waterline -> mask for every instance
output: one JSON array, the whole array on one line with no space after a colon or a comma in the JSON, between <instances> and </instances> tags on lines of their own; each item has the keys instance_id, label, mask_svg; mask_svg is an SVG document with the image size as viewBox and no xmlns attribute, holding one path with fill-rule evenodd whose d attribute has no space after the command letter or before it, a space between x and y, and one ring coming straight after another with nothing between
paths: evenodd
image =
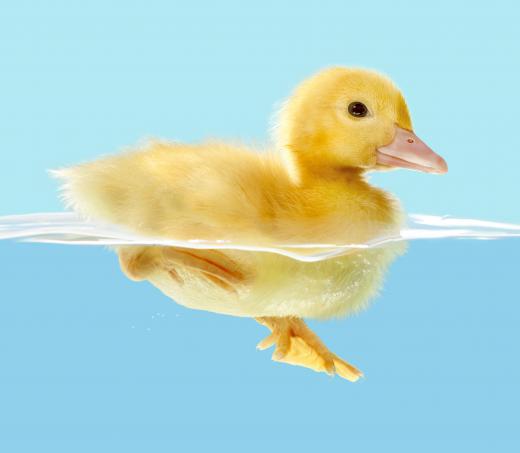
<instances>
[{"instance_id":1,"label":"waterline","mask_svg":"<svg viewBox=\"0 0 520 453\"><path fill-rule=\"evenodd\" d=\"M520 225L480 220L418 214L412 214L408 216L405 228L397 235L378 238L363 244L273 244L258 246L241 244L233 241L195 239L187 241L158 239L138 235L116 226L88 221L73 212L56 212L6 216L0 217L0 238L30 242L83 245L158 245L200 249L229 249L277 253L301 261L314 262L337 256L353 249L364 249L376 247L394 242L427 239L459 238L485 240L520 237Z\"/></svg>"}]
</instances>

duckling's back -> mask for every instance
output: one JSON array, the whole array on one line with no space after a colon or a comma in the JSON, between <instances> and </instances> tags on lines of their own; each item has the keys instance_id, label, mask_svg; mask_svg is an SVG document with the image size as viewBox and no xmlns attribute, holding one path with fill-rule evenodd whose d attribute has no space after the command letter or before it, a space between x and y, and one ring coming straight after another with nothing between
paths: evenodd
<instances>
[{"instance_id":1,"label":"duckling's back","mask_svg":"<svg viewBox=\"0 0 520 453\"><path fill-rule=\"evenodd\" d=\"M129 227L145 235L183 239L237 239L236 232L242 232L241 240L259 240L270 223L258 221L271 215L273 200L269 194L286 193L287 175L276 155L251 151L217 142L200 145L184 145L169 143L153 142L140 149L53 172L58 177L64 179L63 196L68 205L88 217Z\"/></svg>"}]
</instances>

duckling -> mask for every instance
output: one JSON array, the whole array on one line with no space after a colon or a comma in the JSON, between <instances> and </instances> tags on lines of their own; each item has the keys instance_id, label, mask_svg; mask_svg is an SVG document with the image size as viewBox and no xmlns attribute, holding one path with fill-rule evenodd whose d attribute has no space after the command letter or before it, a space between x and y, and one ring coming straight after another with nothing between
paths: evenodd
<instances>
[{"instance_id":1,"label":"duckling","mask_svg":"<svg viewBox=\"0 0 520 453\"><path fill-rule=\"evenodd\" d=\"M308 243L362 244L375 238L398 233L404 218L398 200L388 193L368 183L367 172L403 168L430 173L446 173L447 163L414 134L407 104L398 88L385 76L366 69L333 67L321 71L299 85L280 111L274 147L266 150L251 150L244 146L215 141L192 145L153 141L134 150L56 171L55 175L63 180L62 192L67 205L85 216L123 226L143 235L180 240L204 239L256 245ZM190 308L255 319L272 332L258 344L259 350L274 346L273 360L306 367L356 381L362 372L329 350L307 326L302 318L326 319L343 316L362 309L379 290L386 268L405 249L401 243L377 248L353 249L338 257L316 262L306 262L263 251L201 249L157 246L115 246L122 271L133 281L147 280L178 303Z\"/></svg>"}]
</instances>

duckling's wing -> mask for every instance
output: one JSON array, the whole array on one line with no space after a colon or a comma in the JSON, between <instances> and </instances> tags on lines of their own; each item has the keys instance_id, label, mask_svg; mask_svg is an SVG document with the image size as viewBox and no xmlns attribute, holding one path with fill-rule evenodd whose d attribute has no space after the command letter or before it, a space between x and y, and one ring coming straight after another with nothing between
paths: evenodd
<instances>
[{"instance_id":1,"label":"duckling's wing","mask_svg":"<svg viewBox=\"0 0 520 453\"><path fill-rule=\"evenodd\" d=\"M219 143L192 146L154 142L139 150L124 153L53 172L56 176L64 180L63 197L69 206L89 217L128 227L142 234L177 239L228 239L238 232L253 238L262 233L258 230L267 223L259 221L269 213L269 198L265 195L274 191L265 189L269 185L278 184L283 178L277 174L283 167L261 154Z\"/></svg>"}]
</instances>

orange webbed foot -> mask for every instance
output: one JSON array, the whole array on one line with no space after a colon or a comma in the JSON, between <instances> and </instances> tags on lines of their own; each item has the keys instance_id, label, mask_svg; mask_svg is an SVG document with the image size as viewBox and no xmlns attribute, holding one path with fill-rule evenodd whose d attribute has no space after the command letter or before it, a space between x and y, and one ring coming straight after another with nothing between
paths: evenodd
<instances>
[{"instance_id":1,"label":"orange webbed foot","mask_svg":"<svg viewBox=\"0 0 520 453\"><path fill-rule=\"evenodd\" d=\"M258 344L257 348L263 350L275 344L275 350L272 357L275 361L306 367L319 372L325 372L331 375L337 374L341 377L353 382L363 376L362 372L330 351L313 331L307 327L303 320L293 317L263 317L256 320L270 329L272 333Z\"/></svg>"}]
</instances>

